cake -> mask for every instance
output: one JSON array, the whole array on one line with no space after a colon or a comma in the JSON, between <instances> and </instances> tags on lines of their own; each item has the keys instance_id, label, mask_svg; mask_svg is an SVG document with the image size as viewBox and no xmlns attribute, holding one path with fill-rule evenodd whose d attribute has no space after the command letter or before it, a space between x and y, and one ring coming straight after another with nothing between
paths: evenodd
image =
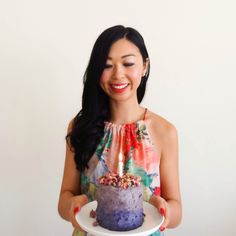
<instances>
[{"instance_id":1,"label":"cake","mask_svg":"<svg viewBox=\"0 0 236 236\"><path fill-rule=\"evenodd\" d=\"M99 178L99 186L97 190L97 199L96 220L99 225L110 230L119 231L126 231L131 230L137 228L142 225L144 220L143 205L143 191L142 187L140 183L141 178L130 174L124 174L121 178L118 174L112 173L107 173L106 175Z\"/></svg>"}]
</instances>

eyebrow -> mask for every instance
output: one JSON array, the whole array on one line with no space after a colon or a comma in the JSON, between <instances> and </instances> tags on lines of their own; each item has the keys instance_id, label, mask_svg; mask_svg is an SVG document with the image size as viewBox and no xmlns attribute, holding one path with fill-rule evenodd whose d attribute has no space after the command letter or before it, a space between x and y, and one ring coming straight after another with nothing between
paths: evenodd
<instances>
[{"instance_id":1,"label":"eyebrow","mask_svg":"<svg viewBox=\"0 0 236 236\"><path fill-rule=\"evenodd\" d=\"M124 55L120 58L125 58L130 56L134 56L135 58L135 55L133 54L126 54L128 55ZM112 59L112 57L108 57L108 59Z\"/></svg>"}]
</instances>

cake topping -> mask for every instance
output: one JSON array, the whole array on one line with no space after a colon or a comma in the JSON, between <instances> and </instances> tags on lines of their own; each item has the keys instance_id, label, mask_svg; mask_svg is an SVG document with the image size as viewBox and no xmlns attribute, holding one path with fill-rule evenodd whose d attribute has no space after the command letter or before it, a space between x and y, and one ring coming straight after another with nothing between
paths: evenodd
<instances>
[{"instance_id":1,"label":"cake topping","mask_svg":"<svg viewBox=\"0 0 236 236\"><path fill-rule=\"evenodd\" d=\"M92 218L96 218L96 211L94 211L93 208L90 212L90 217Z\"/></svg>"},{"instance_id":2,"label":"cake topping","mask_svg":"<svg viewBox=\"0 0 236 236\"><path fill-rule=\"evenodd\" d=\"M108 186L120 187L124 189L126 189L129 187L136 187L140 185L141 177L137 176L127 173L123 174L122 178L121 176L120 178L119 174L109 172L105 175L100 177L99 179L99 183L103 185Z\"/></svg>"}]
</instances>

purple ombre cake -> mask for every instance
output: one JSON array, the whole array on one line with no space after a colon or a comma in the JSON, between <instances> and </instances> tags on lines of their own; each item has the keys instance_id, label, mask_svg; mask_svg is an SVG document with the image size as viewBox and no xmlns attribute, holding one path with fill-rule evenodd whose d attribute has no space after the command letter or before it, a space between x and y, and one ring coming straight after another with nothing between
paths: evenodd
<instances>
[{"instance_id":1,"label":"purple ombre cake","mask_svg":"<svg viewBox=\"0 0 236 236\"><path fill-rule=\"evenodd\" d=\"M97 223L101 226L110 230L119 231L126 231L134 229L142 225L144 220L143 207L143 191L142 187L140 183L140 177L137 177L130 174L124 174L121 179L117 174L109 173L107 175L103 176L99 179L100 185L97 191L97 202L96 217Z\"/></svg>"}]
</instances>

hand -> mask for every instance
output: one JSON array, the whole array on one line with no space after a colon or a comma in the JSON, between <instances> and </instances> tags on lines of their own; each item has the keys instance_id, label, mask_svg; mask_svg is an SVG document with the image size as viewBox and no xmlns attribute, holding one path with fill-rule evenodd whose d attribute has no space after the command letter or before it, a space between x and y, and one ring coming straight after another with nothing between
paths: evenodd
<instances>
[{"instance_id":1,"label":"hand","mask_svg":"<svg viewBox=\"0 0 236 236\"><path fill-rule=\"evenodd\" d=\"M84 231L77 222L75 215L79 212L83 205L86 205L84 204L88 203L88 199L86 195L84 193L83 195L75 196L71 198L70 206L69 210L70 222L72 223L73 227L82 231Z\"/></svg>"},{"instance_id":2,"label":"hand","mask_svg":"<svg viewBox=\"0 0 236 236\"><path fill-rule=\"evenodd\" d=\"M160 231L164 231L167 227L169 223L169 213L170 215L169 207L167 201L163 198L159 196L152 195L149 201L149 203L156 207L157 209L160 213L160 214L164 216L164 221L160 227Z\"/></svg>"}]
</instances>

